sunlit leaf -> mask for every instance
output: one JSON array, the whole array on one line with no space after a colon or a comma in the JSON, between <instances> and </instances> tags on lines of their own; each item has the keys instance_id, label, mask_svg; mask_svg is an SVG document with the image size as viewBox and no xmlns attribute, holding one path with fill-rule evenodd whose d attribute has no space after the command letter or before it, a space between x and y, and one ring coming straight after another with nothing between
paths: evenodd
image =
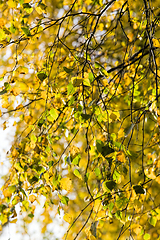
<instances>
[{"instance_id":1,"label":"sunlit leaf","mask_svg":"<svg viewBox=\"0 0 160 240\"><path fill-rule=\"evenodd\" d=\"M17 5L16 1L12 0L8 0L10 1L7 1L8 6L12 8L15 8Z\"/></svg>"},{"instance_id":2,"label":"sunlit leaf","mask_svg":"<svg viewBox=\"0 0 160 240\"><path fill-rule=\"evenodd\" d=\"M72 216L70 214L66 213L63 217L64 221L68 222L70 224L72 221Z\"/></svg>"},{"instance_id":3,"label":"sunlit leaf","mask_svg":"<svg viewBox=\"0 0 160 240\"><path fill-rule=\"evenodd\" d=\"M116 218L121 220L122 218L122 213L119 209L115 214Z\"/></svg>"},{"instance_id":4,"label":"sunlit leaf","mask_svg":"<svg viewBox=\"0 0 160 240\"><path fill-rule=\"evenodd\" d=\"M61 188L69 192L70 191L72 186L72 182L70 178L63 178L60 180Z\"/></svg>"},{"instance_id":5,"label":"sunlit leaf","mask_svg":"<svg viewBox=\"0 0 160 240\"><path fill-rule=\"evenodd\" d=\"M145 240L149 240L150 238L150 234L146 233L145 233L143 237L144 239Z\"/></svg>"},{"instance_id":6,"label":"sunlit leaf","mask_svg":"<svg viewBox=\"0 0 160 240\"><path fill-rule=\"evenodd\" d=\"M80 179L82 180L82 177L78 169L75 169L74 171L74 175Z\"/></svg>"},{"instance_id":7,"label":"sunlit leaf","mask_svg":"<svg viewBox=\"0 0 160 240\"><path fill-rule=\"evenodd\" d=\"M157 223L157 219L156 216L151 216L149 219L149 223L155 227L156 223Z\"/></svg>"},{"instance_id":8,"label":"sunlit leaf","mask_svg":"<svg viewBox=\"0 0 160 240\"><path fill-rule=\"evenodd\" d=\"M69 199L68 197L64 196L62 196L61 202L66 205L68 205Z\"/></svg>"},{"instance_id":9,"label":"sunlit leaf","mask_svg":"<svg viewBox=\"0 0 160 240\"><path fill-rule=\"evenodd\" d=\"M29 199L32 204L36 199L36 196L32 194L32 195L29 196Z\"/></svg>"}]
</instances>

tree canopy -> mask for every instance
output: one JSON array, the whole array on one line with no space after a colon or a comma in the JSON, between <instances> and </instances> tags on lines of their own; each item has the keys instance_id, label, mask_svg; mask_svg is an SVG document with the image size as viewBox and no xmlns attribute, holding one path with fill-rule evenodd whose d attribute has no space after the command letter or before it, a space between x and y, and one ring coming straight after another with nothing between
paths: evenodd
<instances>
[{"instance_id":1,"label":"tree canopy","mask_svg":"<svg viewBox=\"0 0 160 240\"><path fill-rule=\"evenodd\" d=\"M10 163L10 168L7 175L3 176L4 184L1 189L0 204L0 213L1 231L7 222L16 223L17 219L16 205L20 207L25 227L24 232L27 232L27 227L35 218L35 210L40 202L41 196L45 197L42 216L41 227L42 235L48 234L48 225L52 225L53 218L52 211L56 214L64 213L63 220L70 224L63 239L87 239L92 240L117 239L160 239L160 127L160 111L159 107L160 95L159 85L160 71L160 42L159 38L160 30L160 15L159 2L155 0L132 1L128 0L39 0L0 0L0 50L1 110L0 115L4 120L3 129L7 128L7 118L15 118L16 133L12 147L7 156Z\"/></svg>"}]
</instances>

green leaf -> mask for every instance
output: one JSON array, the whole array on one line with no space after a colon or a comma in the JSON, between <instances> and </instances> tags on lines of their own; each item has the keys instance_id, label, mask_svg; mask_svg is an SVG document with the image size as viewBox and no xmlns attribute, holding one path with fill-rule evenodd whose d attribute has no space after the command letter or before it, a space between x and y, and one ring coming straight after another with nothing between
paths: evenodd
<instances>
[{"instance_id":1,"label":"green leaf","mask_svg":"<svg viewBox=\"0 0 160 240\"><path fill-rule=\"evenodd\" d=\"M24 3L23 6L23 8L32 8L29 3Z\"/></svg>"},{"instance_id":2,"label":"green leaf","mask_svg":"<svg viewBox=\"0 0 160 240\"><path fill-rule=\"evenodd\" d=\"M10 192L12 193L16 191L16 186L14 185L8 187L9 192Z\"/></svg>"},{"instance_id":3,"label":"green leaf","mask_svg":"<svg viewBox=\"0 0 160 240\"><path fill-rule=\"evenodd\" d=\"M73 105L75 101L75 98L76 97L72 96L68 104L68 106L72 106Z\"/></svg>"},{"instance_id":4,"label":"green leaf","mask_svg":"<svg viewBox=\"0 0 160 240\"><path fill-rule=\"evenodd\" d=\"M3 27L3 29L5 33L5 34L10 35L11 33L7 28Z\"/></svg>"},{"instance_id":5,"label":"green leaf","mask_svg":"<svg viewBox=\"0 0 160 240\"><path fill-rule=\"evenodd\" d=\"M43 3L39 1L38 6L39 7L43 10L46 10L47 6Z\"/></svg>"},{"instance_id":6,"label":"green leaf","mask_svg":"<svg viewBox=\"0 0 160 240\"><path fill-rule=\"evenodd\" d=\"M3 204L0 204L0 213L2 213L5 208L6 210L7 206Z\"/></svg>"},{"instance_id":7,"label":"green leaf","mask_svg":"<svg viewBox=\"0 0 160 240\"><path fill-rule=\"evenodd\" d=\"M16 29L16 27L12 24L14 23L12 23L10 28L9 28L11 32L11 33L15 33Z\"/></svg>"},{"instance_id":8,"label":"green leaf","mask_svg":"<svg viewBox=\"0 0 160 240\"><path fill-rule=\"evenodd\" d=\"M24 2L23 7L28 14L30 14L33 10L33 9L29 3L25 3ZM24 17L23 16L23 18L24 18Z\"/></svg>"},{"instance_id":9,"label":"green leaf","mask_svg":"<svg viewBox=\"0 0 160 240\"><path fill-rule=\"evenodd\" d=\"M108 75L108 72L103 68L100 69L101 74L105 76L106 77L108 77L109 73Z\"/></svg>"},{"instance_id":10,"label":"green leaf","mask_svg":"<svg viewBox=\"0 0 160 240\"><path fill-rule=\"evenodd\" d=\"M57 211L60 216L60 211L59 207L58 207Z\"/></svg>"},{"instance_id":11,"label":"green leaf","mask_svg":"<svg viewBox=\"0 0 160 240\"><path fill-rule=\"evenodd\" d=\"M117 219L122 220L122 213L119 209L115 214L115 215Z\"/></svg>"},{"instance_id":12,"label":"green leaf","mask_svg":"<svg viewBox=\"0 0 160 240\"><path fill-rule=\"evenodd\" d=\"M95 68L103 68L103 67L100 63L96 62L95 63Z\"/></svg>"},{"instance_id":13,"label":"green leaf","mask_svg":"<svg viewBox=\"0 0 160 240\"><path fill-rule=\"evenodd\" d=\"M54 120L56 120L58 116L58 113L56 109L54 108L52 108L49 113L53 119Z\"/></svg>"},{"instance_id":14,"label":"green leaf","mask_svg":"<svg viewBox=\"0 0 160 240\"><path fill-rule=\"evenodd\" d=\"M117 171L115 170L113 174L113 181L114 179L117 183L119 181L121 174Z\"/></svg>"},{"instance_id":15,"label":"green leaf","mask_svg":"<svg viewBox=\"0 0 160 240\"><path fill-rule=\"evenodd\" d=\"M30 140L31 138L31 141L35 143L37 141L37 137L35 135L31 135Z\"/></svg>"},{"instance_id":16,"label":"green leaf","mask_svg":"<svg viewBox=\"0 0 160 240\"><path fill-rule=\"evenodd\" d=\"M100 140L96 140L96 147L98 151L98 152L102 153L102 149L104 145L102 141Z\"/></svg>"},{"instance_id":17,"label":"green leaf","mask_svg":"<svg viewBox=\"0 0 160 240\"><path fill-rule=\"evenodd\" d=\"M72 164L79 166L79 162L81 158L81 155L79 154L72 160Z\"/></svg>"},{"instance_id":18,"label":"green leaf","mask_svg":"<svg viewBox=\"0 0 160 240\"><path fill-rule=\"evenodd\" d=\"M32 214L31 212L29 215L28 213L28 217L33 218L34 216L33 212Z\"/></svg>"},{"instance_id":19,"label":"green leaf","mask_svg":"<svg viewBox=\"0 0 160 240\"><path fill-rule=\"evenodd\" d=\"M39 181L39 178L35 176L32 178L28 178L28 180L31 185Z\"/></svg>"},{"instance_id":20,"label":"green leaf","mask_svg":"<svg viewBox=\"0 0 160 240\"><path fill-rule=\"evenodd\" d=\"M95 169L95 173L97 177L98 177L101 173L100 169L97 167Z\"/></svg>"},{"instance_id":21,"label":"green leaf","mask_svg":"<svg viewBox=\"0 0 160 240\"><path fill-rule=\"evenodd\" d=\"M27 18L31 15L27 14L23 16L23 18Z\"/></svg>"},{"instance_id":22,"label":"green leaf","mask_svg":"<svg viewBox=\"0 0 160 240\"><path fill-rule=\"evenodd\" d=\"M25 196L27 197L27 195L24 190L23 188L20 188L21 193Z\"/></svg>"},{"instance_id":23,"label":"green leaf","mask_svg":"<svg viewBox=\"0 0 160 240\"><path fill-rule=\"evenodd\" d=\"M4 93L8 93L7 92L5 89L1 91L0 94L1 95L6 94Z\"/></svg>"},{"instance_id":24,"label":"green leaf","mask_svg":"<svg viewBox=\"0 0 160 240\"><path fill-rule=\"evenodd\" d=\"M93 83L94 77L94 75L90 72L88 76L88 77L91 83L92 81Z\"/></svg>"},{"instance_id":25,"label":"green leaf","mask_svg":"<svg viewBox=\"0 0 160 240\"><path fill-rule=\"evenodd\" d=\"M68 95L73 95L75 91L75 89L72 83L70 82L67 87L67 91Z\"/></svg>"},{"instance_id":26,"label":"green leaf","mask_svg":"<svg viewBox=\"0 0 160 240\"><path fill-rule=\"evenodd\" d=\"M61 202L66 205L68 205L69 199L68 197L64 196L62 196Z\"/></svg>"},{"instance_id":27,"label":"green leaf","mask_svg":"<svg viewBox=\"0 0 160 240\"><path fill-rule=\"evenodd\" d=\"M40 129L45 122L45 119L41 119L37 122L39 123L37 124Z\"/></svg>"},{"instance_id":28,"label":"green leaf","mask_svg":"<svg viewBox=\"0 0 160 240\"><path fill-rule=\"evenodd\" d=\"M0 29L0 41L4 40L4 38L5 40L7 36L6 35L4 30L2 29Z\"/></svg>"},{"instance_id":29,"label":"green leaf","mask_svg":"<svg viewBox=\"0 0 160 240\"><path fill-rule=\"evenodd\" d=\"M149 223L155 227L157 220L158 219L154 216L151 216L149 219Z\"/></svg>"},{"instance_id":30,"label":"green leaf","mask_svg":"<svg viewBox=\"0 0 160 240\"><path fill-rule=\"evenodd\" d=\"M90 231L92 235L96 238L97 236L97 227L98 221L93 222L91 224Z\"/></svg>"},{"instance_id":31,"label":"green leaf","mask_svg":"<svg viewBox=\"0 0 160 240\"><path fill-rule=\"evenodd\" d=\"M38 72L40 73L37 73L38 78L42 81L47 78L47 77L46 73L42 72Z\"/></svg>"},{"instance_id":32,"label":"green leaf","mask_svg":"<svg viewBox=\"0 0 160 240\"><path fill-rule=\"evenodd\" d=\"M109 211L111 212L112 211L114 207L114 203L112 202L110 202L109 205Z\"/></svg>"},{"instance_id":33,"label":"green leaf","mask_svg":"<svg viewBox=\"0 0 160 240\"><path fill-rule=\"evenodd\" d=\"M144 240L149 240L150 238L150 234L147 233L143 236Z\"/></svg>"},{"instance_id":34,"label":"green leaf","mask_svg":"<svg viewBox=\"0 0 160 240\"><path fill-rule=\"evenodd\" d=\"M7 91L11 89L11 85L7 82L4 83L5 88Z\"/></svg>"},{"instance_id":35,"label":"green leaf","mask_svg":"<svg viewBox=\"0 0 160 240\"><path fill-rule=\"evenodd\" d=\"M83 112L81 115L84 120L87 120L91 118L91 115L87 114L83 114Z\"/></svg>"},{"instance_id":36,"label":"green leaf","mask_svg":"<svg viewBox=\"0 0 160 240\"><path fill-rule=\"evenodd\" d=\"M75 169L74 171L74 175L80 179L82 180L82 177L78 169Z\"/></svg>"},{"instance_id":37,"label":"green leaf","mask_svg":"<svg viewBox=\"0 0 160 240\"><path fill-rule=\"evenodd\" d=\"M23 32L24 32L26 36L31 36L30 30L26 27L23 27L21 28Z\"/></svg>"},{"instance_id":38,"label":"green leaf","mask_svg":"<svg viewBox=\"0 0 160 240\"><path fill-rule=\"evenodd\" d=\"M63 67L64 71L69 74L75 69L71 68Z\"/></svg>"},{"instance_id":39,"label":"green leaf","mask_svg":"<svg viewBox=\"0 0 160 240\"><path fill-rule=\"evenodd\" d=\"M87 172L84 178L84 181L87 182L89 177L89 173Z\"/></svg>"},{"instance_id":40,"label":"green leaf","mask_svg":"<svg viewBox=\"0 0 160 240\"><path fill-rule=\"evenodd\" d=\"M126 205L129 201L128 198L124 197L125 196L121 196L117 198L116 203L117 208L120 209L126 206Z\"/></svg>"},{"instance_id":41,"label":"green leaf","mask_svg":"<svg viewBox=\"0 0 160 240\"><path fill-rule=\"evenodd\" d=\"M109 144L106 144L106 145L102 147L102 152L101 152L104 157L112 153L113 151L114 153L114 149L109 146Z\"/></svg>"},{"instance_id":42,"label":"green leaf","mask_svg":"<svg viewBox=\"0 0 160 240\"><path fill-rule=\"evenodd\" d=\"M145 192L143 188L141 187L143 186L138 185L134 185L136 186L133 186L134 191L135 189L136 194L144 194Z\"/></svg>"},{"instance_id":43,"label":"green leaf","mask_svg":"<svg viewBox=\"0 0 160 240\"><path fill-rule=\"evenodd\" d=\"M116 186L116 185L115 181L109 180L110 181L105 181L104 183L106 188L107 187L111 192Z\"/></svg>"}]
</instances>

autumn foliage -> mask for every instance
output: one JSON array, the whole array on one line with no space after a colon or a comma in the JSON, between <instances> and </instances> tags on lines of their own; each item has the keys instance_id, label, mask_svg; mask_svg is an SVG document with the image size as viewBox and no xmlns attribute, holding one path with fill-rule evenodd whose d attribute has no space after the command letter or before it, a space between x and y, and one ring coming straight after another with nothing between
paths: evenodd
<instances>
[{"instance_id":1,"label":"autumn foliage","mask_svg":"<svg viewBox=\"0 0 160 240\"><path fill-rule=\"evenodd\" d=\"M30 224L36 217L34 213L41 200L41 196L45 197L41 224L42 234L47 234L48 226L53 224L54 215L64 213L63 220L70 224L63 239L87 239L92 240L117 239L160 239L160 108L160 92L159 88L160 70L160 26L159 1L151 0L132 1L128 0L56 0L52 1L20 0L0 0L0 45L1 56L0 60L1 100L1 118L4 119L3 128L7 127L7 118L15 118L16 133L14 142L8 156L11 166L7 175L3 176L4 184L1 189L0 206L0 219L2 232L4 224L17 221L16 205L20 206L21 211L25 225Z\"/></svg>"}]
</instances>

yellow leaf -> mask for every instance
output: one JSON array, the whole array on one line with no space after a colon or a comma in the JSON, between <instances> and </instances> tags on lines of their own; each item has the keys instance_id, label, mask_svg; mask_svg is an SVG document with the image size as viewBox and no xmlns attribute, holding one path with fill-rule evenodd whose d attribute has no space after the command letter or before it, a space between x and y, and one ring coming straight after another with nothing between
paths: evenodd
<instances>
[{"instance_id":1,"label":"yellow leaf","mask_svg":"<svg viewBox=\"0 0 160 240\"><path fill-rule=\"evenodd\" d=\"M7 3L9 7L14 8L17 6L16 2L13 0L9 0Z\"/></svg>"},{"instance_id":2,"label":"yellow leaf","mask_svg":"<svg viewBox=\"0 0 160 240\"><path fill-rule=\"evenodd\" d=\"M17 222L17 218L11 221L9 222L12 223L16 223Z\"/></svg>"},{"instance_id":3,"label":"yellow leaf","mask_svg":"<svg viewBox=\"0 0 160 240\"><path fill-rule=\"evenodd\" d=\"M41 233L45 233L47 228L46 229L46 225L42 227L41 232Z\"/></svg>"},{"instance_id":4,"label":"yellow leaf","mask_svg":"<svg viewBox=\"0 0 160 240\"><path fill-rule=\"evenodd\" d=\"M29 199L32 204L36 199L36 196L32 194L32 195L29 196Z\"/></svg>"},{"instance_id":5,"label":"yellow leaf","mask_svg":"<svg viewBox=\"0 0 160 240\"><path fill-rule=\"evenodd\" d=\"M103 31L104 27L104 25L105 24L101 23L99 25L99 30L102 31Z\"/></svg>"},{"instance_id":6,"label":"yellow leaf","mask_svg":"<svg viewBox=\"0 0 160 240\"><path fill-rule=\"evenodd\" d=\"M20 103L16 108L16 110L22 109L23 107L22 103L21 105Z\"/></svg>"},{"instance_id":7,"label":"yellow leaf","mask_svg":"<svg viewBox=\"0 0 160 240\"><path fill-rule=\"evenodd\" d=\"M160 45L160 41L157 39L153 39L153 43L154 47L158 47L159 49Z\"/></svg>"},{"instance_id":8,"label":"yellow leaf","mask_svg":"<svg viewBox=\"0 0 160 240\"><path fill-rule=\"evenodd\" d=\"M137 224L133 227L133 231L138 235L141 233L142 227L141 225Z\"/></svg>"},{"instance_id":9,"label":"yellow leaf","mask_svg":"<svg viewBox=\"0 0 160 240\"><path fill-rule=\"evenodd\" d=\"M120 162L121 162L125 163L126 161L125 156L123 152L124 151L119 151L116 156L117 160Z\"/></svg>"},{"instance_id":10,"label":"yellow leaf","mask_svg":"<svg viewBox=\"0 0 160 240\"><path fill-rule=\"evenodd\" d=\"M59 65L63 63L65 60L67 56L65 56L61 58L58 60Z\"/></svg>"},{"instance_id":11,"label":"yellow leaf","mask_svg":"<svg viewBox=\"0 0 160 240\"><path fill-rule=\"evenodd\" d=\"M24 121L28 124L32 119L33 118L29 115L30 116L24 116Z\"/></svg>"},{"instance_id":12,"label":"yellow leaf","mask_svg":"<svg viewBox=\"0 0 160 240\"><path fill-rule=\"evenodd\" d=\"M124 137L124 130L125 129L121 128L120 129L118 132L118 138L120 138Z\"/></svg>"},{"instance_id":13,"label":"yellow leaf","mask_svg":"<svg viewBox=\"0 0 160 240\"><path fill-rule=\"evenodd\" d=\"M70 214L66 213L63 217L64 221L68 222L70 224L72 222L72 218Z\"/></svg>"},{"instance_id":14,"label":"yellow leaf","mask_svg":"<svg viewBox=\"0 0 160 240\"><path fill-rule=\"evenodd\" d=\"M6 188L3 192L4 197L8 197L8 198L12 196L12 193L7 189Z\"/></svg>"},{"instance_id":15,"label":"yellow leaf","mask_svg":"<svg viewBox=\"0 0 160 240\"><path fill-rule=\"evenodd\" d=\"M74 87L78 87L82 84L83 80L83 78L81 78L73 77L71 80Z\"/></svg>"},{"instance_id":16,"label":"yellow leaf","mask_svg":"<svg viewBox=\"0 0 160 240\"><path fill-rule=\"evenodd\" d=\"M1 221L2 225L3 225L8 222L8 218L7 215L1 214Z\"/></svg>"},{"instance_id":17,"label":"yellow leaf","mask_svg":"<svg viewBox=\"0 0 160 240\"><path fill-rule=\"evenodd\" d=\"M20 94L20 88L14 87L11 91L14 96L16 96Z\"/></svg>"},{"instance_id":18,"label":"yellow leaf","mask_svg":"<svg viewBox=\"0 0 160 240\"><path fill-rule=\"evenodd\" d=\"M4 40L7 36L3 30L4 29L0 29L0 41Z\"/></svg>"},{"instance_id":19,"label":"yellow leaf","mask_svg":"<svg viewBox=\"0 0 160 240\"><path fill-rule=\"evenodd\" d=\"M157 122L160 127L160 116L159 117L158 115Z\"/></svg>"},{"instance_id":20,"label":"yellow leaf","mask_svg":"<svg viewBox=\"0 0 160 240\"><path fill-rule=\"evenodd\" d=\"M155 179L156 177L156 176L153 170L151 169L146 169L145 172L146 176L151 179Z\"/></svg>"},{"instance_id":21,"label":"yellow leaf","mask_svg":"<svg viewBox=\"0 0 160 240\"><path fill-rule=\"evenodd\" d=\"M7 124L6 126L7 122L5 121L2 125L4 131L7 127Z\"/></svg>"},{"instance_id":22,"label":"yellow leaf","mask_svg":"<svg viewBox=\"0 0 160 240\"><path fill-rule=\"evenodd\" d=\"M19 66L16 70L16 73L21 74L27 74L29 70L28 69L28 68L23 66Z\"/></svg>"},{"instance_id":23,"label":"yellow leaf","mask_svg":"<svg viewBox=\"0 0 160 240\"><path fill-rule=\"evenodd\" d=\"M91 86L90 83L89 79L84 79L83 82L84 85L90 87Z\"/></svg>"},{"instance_id":24,"label":"yellow leaf","mask_svg":"<svg viewBox=\"0 0 160 240\"><path fill-rule=\"evenodd\" d=\"M4 24L4 19L0 18L0 28L3 28Z\"/></svg>"},{"instance_id":25,"label":"yellow leaf","mask_svg":"<svg viewBox=\"0 0 160 240\"><path fill-rule=\"evenodd\" d=\"M72 182L70 178L62 178L60 182L61 186L62 189L68 191L69 192L70 191L72 186Z\"/></svg>"},{"instance_id":26,"label":"yellow leaf","mask_svg":"<svg viewBox=\"0 0 160 240\"><path fill-rule=\"evenodd\" d=\"M71 157L74 159L78 154L80 151L80 149L79 148L75 146L71 146L69 150L70 150Z\"/></svg>"},{"instance_id":27,"label":"yellow leaf","mask_svg":"<svg viewBox=\"0 0 160 240\"><path fill-rule=\"evenodd\" d=\"M6 109L11 105L7 102L5 102L2 104L2 108L6 108Z\"/></svg>"},{"instance_id":28,"label":"yellow leaf","mask_svg":"<svg viewBox=\"0 0 160 240\"><path fill-rule=\"evenodd\" d=\"M117 119L117 115L113 113L111 113L110 118L110 119L115 120Z\"/></svg>"},{"instance_id":29,"label":"yellow leaf","mask_svg":"<svg viewBox=\"0 0 160 240\"><path fill-rule=\"evenodd\" d=\"M18 156L18 151L14 148L12 152L12 155L13 157Z\"/></svg>"},{"instance_id":30,"label":"yellow leaf","mask_svg":"<svg viewBox=\"0 0 160 240\"><path fill-rule=\"evenodd\" d=\"M95 199L94 206L94 210L95 212L99 212L102 208L102 201L98 199L96 201Z\"/></svg>"}]
</instances>

